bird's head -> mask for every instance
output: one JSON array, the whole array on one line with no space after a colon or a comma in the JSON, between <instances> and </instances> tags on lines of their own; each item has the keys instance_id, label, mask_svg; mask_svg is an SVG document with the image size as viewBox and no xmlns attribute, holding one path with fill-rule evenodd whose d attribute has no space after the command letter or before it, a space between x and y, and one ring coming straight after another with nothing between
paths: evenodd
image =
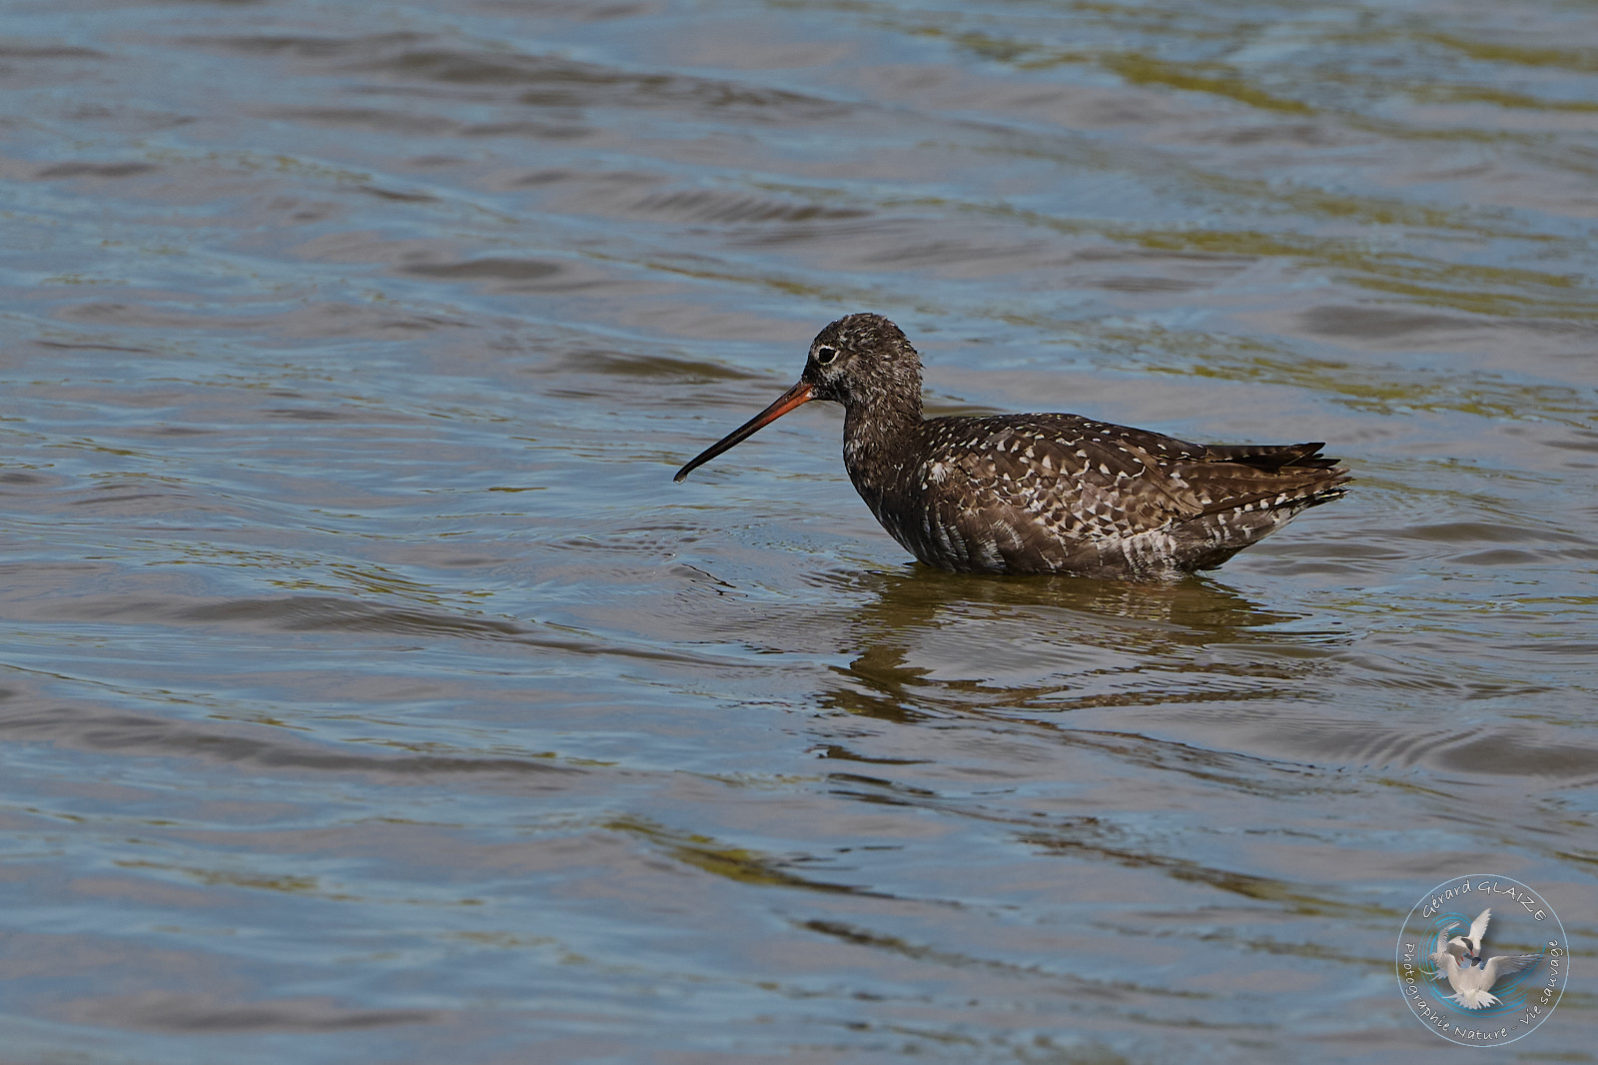
<instances>
[{"instance_id":1,"label":"bird's head","mask_svg":"<svg viewBox=\"0 0 1598 1065\"><path fill-rule=\"evenodd\" d=\"M918 353L898 326L883 316L871 313L854 313L834 321L821 330L811 344L801 380L810 385L813 398L837 401L847 406L888 404L913 406L920 414L921 366Z\"/></svg>"}]
</instances>

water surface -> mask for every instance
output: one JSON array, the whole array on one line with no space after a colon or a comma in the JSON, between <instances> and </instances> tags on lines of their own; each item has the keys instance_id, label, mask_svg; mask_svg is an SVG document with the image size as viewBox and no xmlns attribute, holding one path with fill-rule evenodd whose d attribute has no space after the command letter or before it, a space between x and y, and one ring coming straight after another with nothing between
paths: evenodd
<instances>
[{"instance_id":1,"label":"water surface","mask_svg":"<svg viewBox=\"0 0 1598 1065\"><path fill-rule=\"evenodd\" d=\"M1554 1018L1497 1059L1591 1061L1598 810L1598 300L1598 14L1583 4L1402 4L698 3L288 3L12 4L0 45L6 233L0 263L0 1023L7 1060L95 1062L1170 1062L1455 1060L1462 1051L1420 1029L1394 986L1391 955L1406 913L1432 884L1478 868L1518 878L1551 899L1573 941L1573 981ZM923 351L933 412L1059 409L1218 442L1323 440L1356 471L1356 489L1211 574L1168 585L947 576L913 564L877 526L842 475L838 410L813 404L674 486L674 468L791 384L819 327L854 309L890 315Z\"/></svg>"}]
</instances>

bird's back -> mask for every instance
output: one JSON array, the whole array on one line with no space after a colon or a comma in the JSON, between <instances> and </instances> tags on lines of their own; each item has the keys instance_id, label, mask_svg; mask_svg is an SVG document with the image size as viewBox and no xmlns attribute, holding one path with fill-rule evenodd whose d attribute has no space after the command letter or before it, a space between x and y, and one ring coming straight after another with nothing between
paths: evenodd
<instances>
[{"instance_id":1,"label":"bird's back","mask_svg":"<svg viewBox=\"0 0 1598 1065\"><path fill-rule=\"evenodd\" d=\"M1341 496L1349 471L1320 454L1320 444L1204 446L1156 433L1065 414L1027 414L986 417L941 417L924 421L916 459L889 470L850 472L862 494L889 532L922 561L955 570L1021 573L1065 572L1101 576L1156 575L1213 567L1273 531L1303 509Z\"/></svg>"}]
</instances>

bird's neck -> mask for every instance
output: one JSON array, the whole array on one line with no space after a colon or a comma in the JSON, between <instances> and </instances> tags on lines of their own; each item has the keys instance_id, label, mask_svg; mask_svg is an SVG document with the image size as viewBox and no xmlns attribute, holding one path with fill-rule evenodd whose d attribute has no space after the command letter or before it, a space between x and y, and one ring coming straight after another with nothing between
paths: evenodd
<instances>
[{"instance_id":1,"label":"bird's neck","mask_svg":"<svg viewBox=\"0 0 1598 1065\"><path fill-rule=\"evenodd\" d=\"M924 429L920 398L919 391L911 397L897 396L895 402L853 402L846 405L844 432L844 460L852 481L869 506L881 518L885 504L908 489L909 480L919 462Z\"/></svg>"},{"instance_id":2,"label":"bird's neck","mask_svg":"<svg viewBox=\"0 0 1598 1065\"><path fill-rule=\"evenodd\" d=\"M862 455L904 451L920 438L923 421L921 401L918 389L912 394L873 394L847 402L844 429L846 450L853 450Z\"/></svg>"}]
</instances>

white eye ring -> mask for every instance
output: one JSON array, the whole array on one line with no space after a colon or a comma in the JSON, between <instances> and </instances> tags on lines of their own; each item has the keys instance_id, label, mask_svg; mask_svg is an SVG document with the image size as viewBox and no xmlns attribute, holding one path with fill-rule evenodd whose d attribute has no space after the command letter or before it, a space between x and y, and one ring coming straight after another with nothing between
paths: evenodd
<instances>
[{"instance_id":1,"label":"white eye ring","mask_svg":"<svg viewBox=\"0 0 1598 1065\"><path fill-rule=\"evenodd\" d=\"M829 364L835 360L838 354L838 350L830 346L820 346L816 352L816 360L819 365L825 365Z\"/></svg>"}]
</instances>

